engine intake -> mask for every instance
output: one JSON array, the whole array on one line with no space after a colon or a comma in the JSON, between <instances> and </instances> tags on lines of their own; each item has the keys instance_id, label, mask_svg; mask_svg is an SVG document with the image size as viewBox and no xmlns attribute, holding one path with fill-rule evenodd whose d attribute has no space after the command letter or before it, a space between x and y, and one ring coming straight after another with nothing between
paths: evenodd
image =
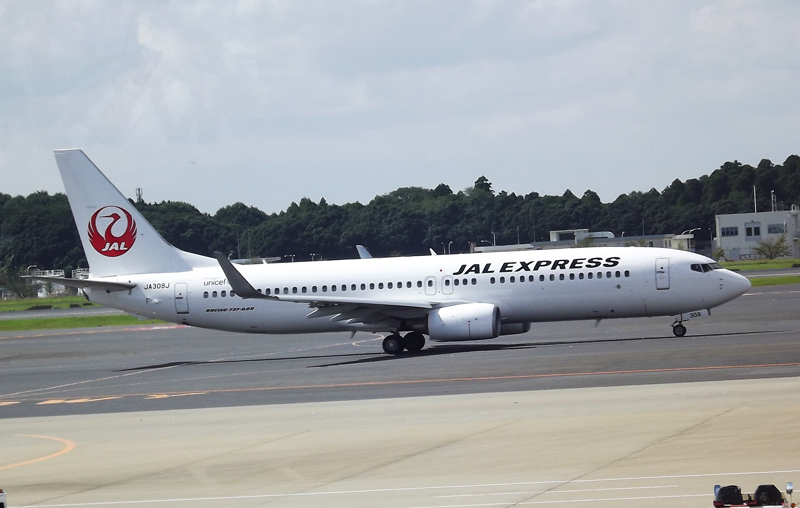
<instances>
[{"instance_id":1,"label":"engine intake","mask_svg":"<svg viewBox=\"0 0 800 508\"><path fill-rule=\"evenodd\" d=\"M432 341L461 341L490 339L498 337L501 329L499 308L493 304L483 303L468 303L435 309L428 314L428 335Z\"/></svg>"}]
</instances>

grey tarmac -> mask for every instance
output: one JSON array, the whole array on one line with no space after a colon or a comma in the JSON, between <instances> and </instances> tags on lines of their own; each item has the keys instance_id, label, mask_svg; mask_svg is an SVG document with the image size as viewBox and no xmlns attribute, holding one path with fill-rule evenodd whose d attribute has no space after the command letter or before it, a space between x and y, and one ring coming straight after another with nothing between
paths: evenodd
<instances>
[{"instance_id":1,"label":"grey tarmac","mask_svg":"<svg viewBox=\"0 0 800 508\"><path fill-rule=\"evenodd\" d=\"M736 483L750 490L760 483L800 482L800 410L799 285L759 288L697 320L689 321L687 337L673 338L667 319L537 324L529 334L482 343L430 344L420 353L389 357L380 352L380 338L368 334L282 337L237 335L175 326L0 334L0 486L8 491L10 506L153 506L377 506L418 507L563 505L622 506L710 506L712 485Z\"/></svg>"}]
</instances>

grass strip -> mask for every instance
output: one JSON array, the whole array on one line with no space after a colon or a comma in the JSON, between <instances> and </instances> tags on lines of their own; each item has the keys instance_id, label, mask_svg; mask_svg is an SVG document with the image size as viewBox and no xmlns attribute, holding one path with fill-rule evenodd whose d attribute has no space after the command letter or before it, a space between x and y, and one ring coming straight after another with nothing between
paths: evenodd
<instances>
[{"instance_id":1,"label":"grass strip","mask_svg":"<svg viewBox=\"0 0 800 508\"><path fill-rule=\"evenodd\" d=\"M49 305L56 309L65 309L71 306L78 306L82 308L99 307L98 305L87 302L87 300L81 296L67 296L65 297L31 298L17 299L0 300L0 312L29 310L31 307L40 306L45 306Z\"/></svg>"},{"instance_id":2,"label":"grass strip","mask_svg":"<svg viewBox=\"0 0 800 508\"><path fill-rule=\"evenodd\" d=\"M789 268L793 268L793 265L800 264L800 260L794 258L769 260L765 259L744 261L739 261L721 262L720 265L728 269L736 269L745 271L754 270L784 269Z\"/></svg>"},{"instance_id":3,"label":"grass strip","mask_svg":"<svg viewBox=\"0 0 800 508\"><path fill-rule=\"evenodd\" d=\"M754 277L750 279L750 281L753 287L771 286L778 285L792 284L796 284L800 283L800 276L793 276L764 277Z\"/></svg>"},{"instance_id":4,"label":"grass strip","mask_svg":"<svg viewBox=\"0 0 800 508\"><path fill-rule=\"evenodd\" d=\"M24 319L14 320L0 320L0 331L19 331L52 329L85 328L108 326L142 325L159 324L164 324L164 321L152 319L142 320L134 316L126 314L122 315L98 316L87 316L56 318Z\"/></svg>"}]
</instances>

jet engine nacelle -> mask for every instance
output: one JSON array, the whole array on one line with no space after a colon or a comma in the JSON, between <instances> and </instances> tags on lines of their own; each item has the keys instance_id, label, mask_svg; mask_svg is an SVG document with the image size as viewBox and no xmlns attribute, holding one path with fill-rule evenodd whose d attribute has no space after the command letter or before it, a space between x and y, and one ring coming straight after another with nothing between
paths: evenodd
<instances>
[{"instance_id":1,"label":"jet engine nacelle","mask_svg":"<svg viewBox=\"0 0 800 508\"><path fill-rule=\"evenodd\" d=\"M460 341L490 339L498 337L501 329L499 308L493 304L483 303L468 303L435 309L428 314L428 335L432 341Z\"/></svg>"}]
</instances>

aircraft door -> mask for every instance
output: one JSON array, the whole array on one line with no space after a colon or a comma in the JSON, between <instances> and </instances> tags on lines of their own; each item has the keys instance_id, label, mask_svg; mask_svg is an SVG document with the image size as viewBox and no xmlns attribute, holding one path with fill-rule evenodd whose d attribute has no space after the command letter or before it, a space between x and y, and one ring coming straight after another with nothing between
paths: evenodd
<instances>
[{"instance_id":1,"label":"aircraft door","mask_svg":"<svg viewBox=\"0 0 800 508\"><path fill-rule=\"evenodd\" d=\"M175 302L176 312L179 314L189 314L188 299L188 284L183 282L175 283Z\"/></svg>"},{"instance_id":2,"label":"aircraft door","mask_svg":"<svg viewBox=\"0 0 800 508\"><path fill-rule=\"evenodd\" d=\"M449 276L444 276L442 279L442 290L443 294L447 294L448 295L453 293L453 280L452 276L447 275Z\"/></svg>"},{"instance_id":3,"label":"aircraft door","mask_svg":"<svg viewBox=\"0 0 800 508\"><path fill-rule=\"evenodd\" d=\"M425 294L432 296L436 294L436 281L435 277L426 277L424 282L425 290Z\"/></svg>"},{"instance_id":4,"label":"aircraft door","mask_svg":"<svg viewBox=\"0 0 800 508\"><path fill-rule=\"evenodd\" d=\"M665 258L657 258L656 261L656 289L661 290L668 290L670 287L669 259Z\"/></svg>"}]
</instances>

